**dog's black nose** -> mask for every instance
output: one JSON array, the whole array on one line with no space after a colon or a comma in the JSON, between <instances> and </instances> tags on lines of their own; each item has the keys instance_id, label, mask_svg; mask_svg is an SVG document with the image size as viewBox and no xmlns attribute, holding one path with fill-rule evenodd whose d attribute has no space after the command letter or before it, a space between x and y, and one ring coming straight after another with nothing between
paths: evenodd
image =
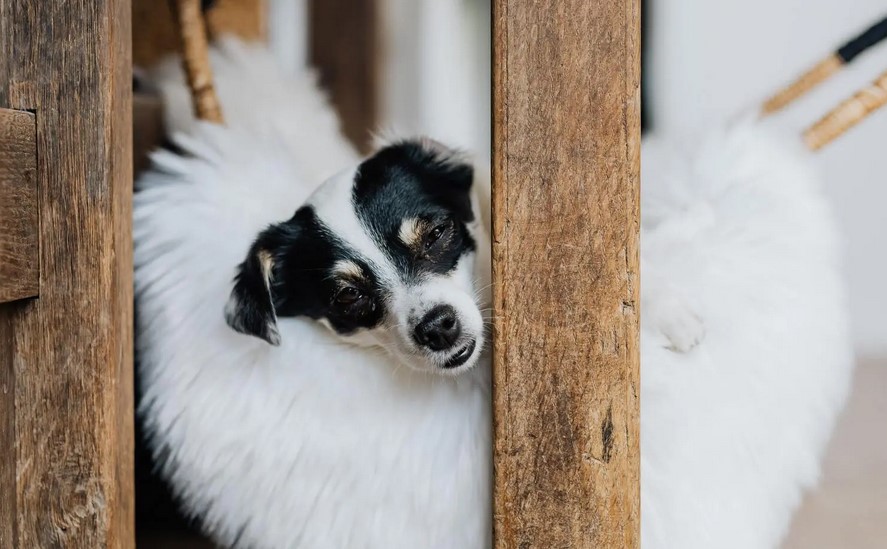
<instances>
[{"instance_id":1,"label":"dog's black nose","mask_svg":"<svg viewBox=\"0 0 887 549\"><path fill-rule=\"evenodd\" d=\"M453 346L461 334L461 327L455 309L449 305L438 305L426 313L414 330L414 338L417 343L434 351L442 351Z\"/></svg>"}]
</instances>

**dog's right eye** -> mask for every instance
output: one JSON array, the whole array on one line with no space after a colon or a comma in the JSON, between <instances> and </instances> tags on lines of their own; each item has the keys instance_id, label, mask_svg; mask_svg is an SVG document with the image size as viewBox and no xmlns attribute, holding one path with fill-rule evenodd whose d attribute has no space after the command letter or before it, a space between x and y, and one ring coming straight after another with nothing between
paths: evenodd
<instances>
[{"instance_id":1,"label":"dog's right eye","mask_svg":"<svg viewBox=\"0 0 887 549\"><path fill-rule=\"evenodd\" d=\"M335 296L335 302L340 305L345 306L351 305L357 302L362 296L361 292L357 288L349 286L341 289Z\"/></svg>"}]
</instances>

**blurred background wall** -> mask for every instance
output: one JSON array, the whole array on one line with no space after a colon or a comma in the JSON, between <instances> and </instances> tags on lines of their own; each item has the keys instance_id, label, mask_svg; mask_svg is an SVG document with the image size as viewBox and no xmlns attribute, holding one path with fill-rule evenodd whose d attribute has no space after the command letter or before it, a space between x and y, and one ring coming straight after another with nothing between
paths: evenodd
<instances>
[{"instance_id":1,"label":"blurred background wall","mask_svg":"<svg viewBox=\"0 0 887 549\"><path fill-rule=\"evenodd\" d=\"M656 0L645 2L645 119L651 131L690 138L750 107L856 33L887 13L887 0ZM381 129L409 133L425 133L488 156L490 149L490 0L379 0L383 27L380 66L383 91L380 108ZM846 238L847 270L857 352L864 357L887 357L887 113L885 109L827 149L818 159ZM858 59L853 66L780 117L787 129L799 132L837 102L887 69L887 44ZM270 38L283 63L294 68L305 63L305 0L270 0Z\"/></svg>"},{"instance_id":2,"label":"blurred background wall","mask_svg":"<svg viewBox=\"0 0 887 549\"><path fill-rule=\"evenodd\" d=\"M451 144L469 149L487 157L490 152L490 103L491 97L490 0L378 0L378 13L381 18L380 67L382 90L379 131L406 134L424 133ZM269 37L272 47L284 66L294 69L304 66L308 58L307 17L306 0L269 0Z\"/></svg>"},{"instance_id":3,"label":"blurred background wall","mask_svg":"<svg viewBox=\"0 0 887 549\"><path fill-rule=\"evenodd\" d=\"M646 95L651 131L674 135L690 135L755 104L786 81L841 44L843 40L887 14L887 0L655 0L648 3ZM859 356L887 358L887 157L887 110L883 110L825 150L818 160L824 174L827 193L832 200L846 238L846 270L849 283L854 335ZM842 99L887 69L887 45L883 45L855 61L849 69L791 108L780 118L788 129L801 130Z\"/></svg>"}]
</instances>

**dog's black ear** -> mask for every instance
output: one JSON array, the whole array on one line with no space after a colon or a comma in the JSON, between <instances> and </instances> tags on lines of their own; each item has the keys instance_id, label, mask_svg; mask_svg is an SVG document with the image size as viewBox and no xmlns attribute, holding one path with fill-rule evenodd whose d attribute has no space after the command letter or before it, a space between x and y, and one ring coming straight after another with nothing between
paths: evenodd
<instances>
[{"instance_id":1,"label":"dog's black ear","mask_svg":"<svg viewBox=\"0 0 887 549\"><path fill-rule=\"evenodd\" d=\"M469 154L461 150L450 147L428 137L420 137L415 141L421 150L428 155L427 165L436 169L440 178L446 180L461 191L466 192L471 188L474 176L474 170L473 163Z\"/></svg>"},{"instance_id":2,"label":"dog's black ear","mask_svg":"<svg viewBox=\"0 0 887 549\"><path fill-rule=\"evenodd\" d=\"M273 345L280 345L280 340L273 292L275 264L283 246L283 234L282 225L275 225L263 231L252 245L246 258L239 266L230 297L225 309L225 317L229 326L238 332L258 337Z\"/></svg>"},{"instance_id":3,"label":"dog's black ear","mask_svg":"<svg viewBox=\"0 0 887 549\"><path fill-rule=\"evenodd\" d=\"M425 188L427 192L449 207L463 219L467 221L473 220L470 193L474 179L474 168L472 160L467 153L447 146L435 140L425 137L420 137L412 142L418 152L414 157L421 167Z\"/></svg>"}]
</instances>

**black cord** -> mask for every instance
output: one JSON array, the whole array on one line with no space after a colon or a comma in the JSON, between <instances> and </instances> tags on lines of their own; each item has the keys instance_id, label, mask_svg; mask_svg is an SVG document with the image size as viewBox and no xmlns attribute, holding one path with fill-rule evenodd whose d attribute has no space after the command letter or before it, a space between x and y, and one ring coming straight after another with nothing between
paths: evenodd
<instances>
[{"instance_id":1,"label":"black cord","mask_svg":"<svg viewBox=\"0 0 887 549\"><path fill-rule=\"evenodd\" d=\"M847 43L837 50L837 54L845 64L850 62L856 57L869 48L876 45L887 37L887 16L884 19L872 26L864 32Z\"/></svg>"},{"instance_id":2,"label":"black cord","mask_svg":"<svg viewBox=\"0 0 887 549\"><path fill-rule=\"evenodd\" d=\"M204 12L212 8L213 8L216 3L216 0L202 0L201 3L202 8Z\"/></svg>"}]
</instances>

